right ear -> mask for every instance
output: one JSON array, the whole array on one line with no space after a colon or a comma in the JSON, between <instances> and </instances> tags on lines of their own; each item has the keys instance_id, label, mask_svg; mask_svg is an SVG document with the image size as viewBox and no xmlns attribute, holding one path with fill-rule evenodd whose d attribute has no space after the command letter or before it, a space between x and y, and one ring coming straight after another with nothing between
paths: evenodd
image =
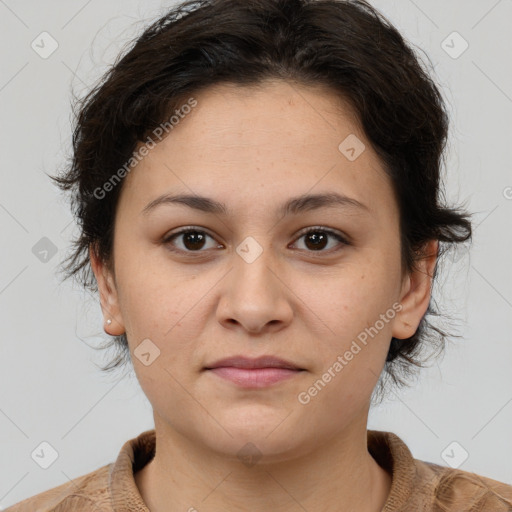
<instances>
[{"instance_id":1,"label":"right ear","mask_svg":"<svg viewBox=\"0 0 512 512\"><path fill-rule=\"evenodd\" d=\"M106 333L114 336L118 336L125 333L125 327L119 305L118 295L114 276L106 264L98 255L92 243L89 247L89 255L91 266L97 281L100 298L101 306L104 318L104 329ZM108 319L112 320L110 324L106 323Z\"/></svg>"}]
</instances>

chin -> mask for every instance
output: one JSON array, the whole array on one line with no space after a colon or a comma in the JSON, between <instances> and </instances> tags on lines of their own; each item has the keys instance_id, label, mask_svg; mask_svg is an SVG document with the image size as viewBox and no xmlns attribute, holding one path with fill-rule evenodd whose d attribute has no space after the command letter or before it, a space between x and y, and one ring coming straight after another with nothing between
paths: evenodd
<instances>
[{"instance_id":1,"label":"chin","mask_svg":"<svg viewBox=\"0 0 512 512\"><path fill-rule=\"evenodd\" d=\"M254 407L252 412L245 414L241 413L236 417L231 417L229 422L226 418L216 417L232 437L227 434L220 437L212 438L210 431L204 435L210 436L204 441L217 451L237 455L242 448L249 444L254 446L253 450L260 452L265 455L265 459L276 461L283 457L289 457L299 451L303 450L307 451L307 445L314 443L314 438L312 434L310 442L304 431L289 412L282 410L264 413L261 408ZM245 447L250 453L251 447Z\"/></svg>"}]
</instances>

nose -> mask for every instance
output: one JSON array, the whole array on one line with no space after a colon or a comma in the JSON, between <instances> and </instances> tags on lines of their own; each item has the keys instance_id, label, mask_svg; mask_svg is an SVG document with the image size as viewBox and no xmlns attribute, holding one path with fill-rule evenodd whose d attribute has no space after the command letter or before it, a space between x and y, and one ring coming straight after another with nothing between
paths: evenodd
<instances>
[{"instance_id":1,"label":"nose","mask_svg":"<svg viewBox=\"0 0 512 512\"><path fill-rule=\"evenodd\" d=\"M217 319L225 327L231 329L237 328L242 329L252 334L260 334L266 332L275 333L290 324L293 316L293 310L291 302L293 294L286 282L285 276L266 254L270 251L266 250L255 260L250 263L235 253L233 267L223 282L223 286L217 309Z\"/></svg>"}]
</instances>

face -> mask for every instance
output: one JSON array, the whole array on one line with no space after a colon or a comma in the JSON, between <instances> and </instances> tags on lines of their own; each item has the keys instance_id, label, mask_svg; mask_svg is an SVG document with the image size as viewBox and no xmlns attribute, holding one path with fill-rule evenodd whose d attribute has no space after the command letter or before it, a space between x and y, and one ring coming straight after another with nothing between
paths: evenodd
<instances>
[{"instance_id":1,"label":"face","mask_svg":"<svg viewBox=\"0 0 512 512\"><path fill-rule=\"evenodd\" d=\"M156 428L187 439L199 446L234 457L247 442L253 442L262 453L277 460L314 450L319 444L345 436L351 429L365 428L371 395L384 364L391 337L404 338L413 335L428 305L433 259L427 260L419 273L401 273L399 215L391 184L375 152L348 107L330 91L276 81L257 88L223 85L210 88L195 96L198 105L126 176L116 212L113 274L91 253L91 262L98 281L105 318L113 320L108 332L114 336L126 332L136 375L153 408ZM261 370L246 381L235 380L252 370L207 370L218 360L233 356L258 357L264 355L282 358L301 370ZM173 202L169 196L192 196Z\"/></svg>"}]
</instances>

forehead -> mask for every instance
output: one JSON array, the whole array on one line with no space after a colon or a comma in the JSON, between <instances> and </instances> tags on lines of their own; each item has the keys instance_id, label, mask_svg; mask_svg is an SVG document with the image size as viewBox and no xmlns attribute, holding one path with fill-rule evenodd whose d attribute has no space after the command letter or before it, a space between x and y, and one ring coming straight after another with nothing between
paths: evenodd
<instances>
[{"instance_id":1,"label":"forehead","mask_svg":"<svg viewBox=\"0 0 512 512\"><path fill-rule=\"evenodd\" d=\"M269 80L255 85L243 86L231 84L219 84L203 90L196 96L197 106L173 132L177 140L187 140L188 147L199 151L207 143L211 151L222 150L224 154L228 154L231 148L235 151L240 151L241 147L235 147L238 141L248 149L261 147L270 150L292 147L298 151L300 145L310 147L320 144L325 148L329 143L336 151L341 138L351 133L364 137L358 118L350 104L332 90L324 86L313 87L282 80ZM275 138L276 133L281 134L279 138Z\"/></svg>"},{"instance_id":2,"label":"forehead","mask_svg":"<svg viewBox=\"0 0 512 512\"><path fill-rule=\"evenodd\" d=\"M390 184L379 159L366 138L351 107L334 92L324 87L309 87L290 82L274 81L249 87L224 84L208 88L194 95L197 105L174 126L167 137L155 145L127 177L123 193L140 207L165 192L189 193L208 196L231 193L230 200L238 199L254 206L254 201L272 203L276 197L299 195L304 193L331 190L353 197L366 204L379 204L376 190L384 200L391 191Z\"/></svg>"}]
</instances>

